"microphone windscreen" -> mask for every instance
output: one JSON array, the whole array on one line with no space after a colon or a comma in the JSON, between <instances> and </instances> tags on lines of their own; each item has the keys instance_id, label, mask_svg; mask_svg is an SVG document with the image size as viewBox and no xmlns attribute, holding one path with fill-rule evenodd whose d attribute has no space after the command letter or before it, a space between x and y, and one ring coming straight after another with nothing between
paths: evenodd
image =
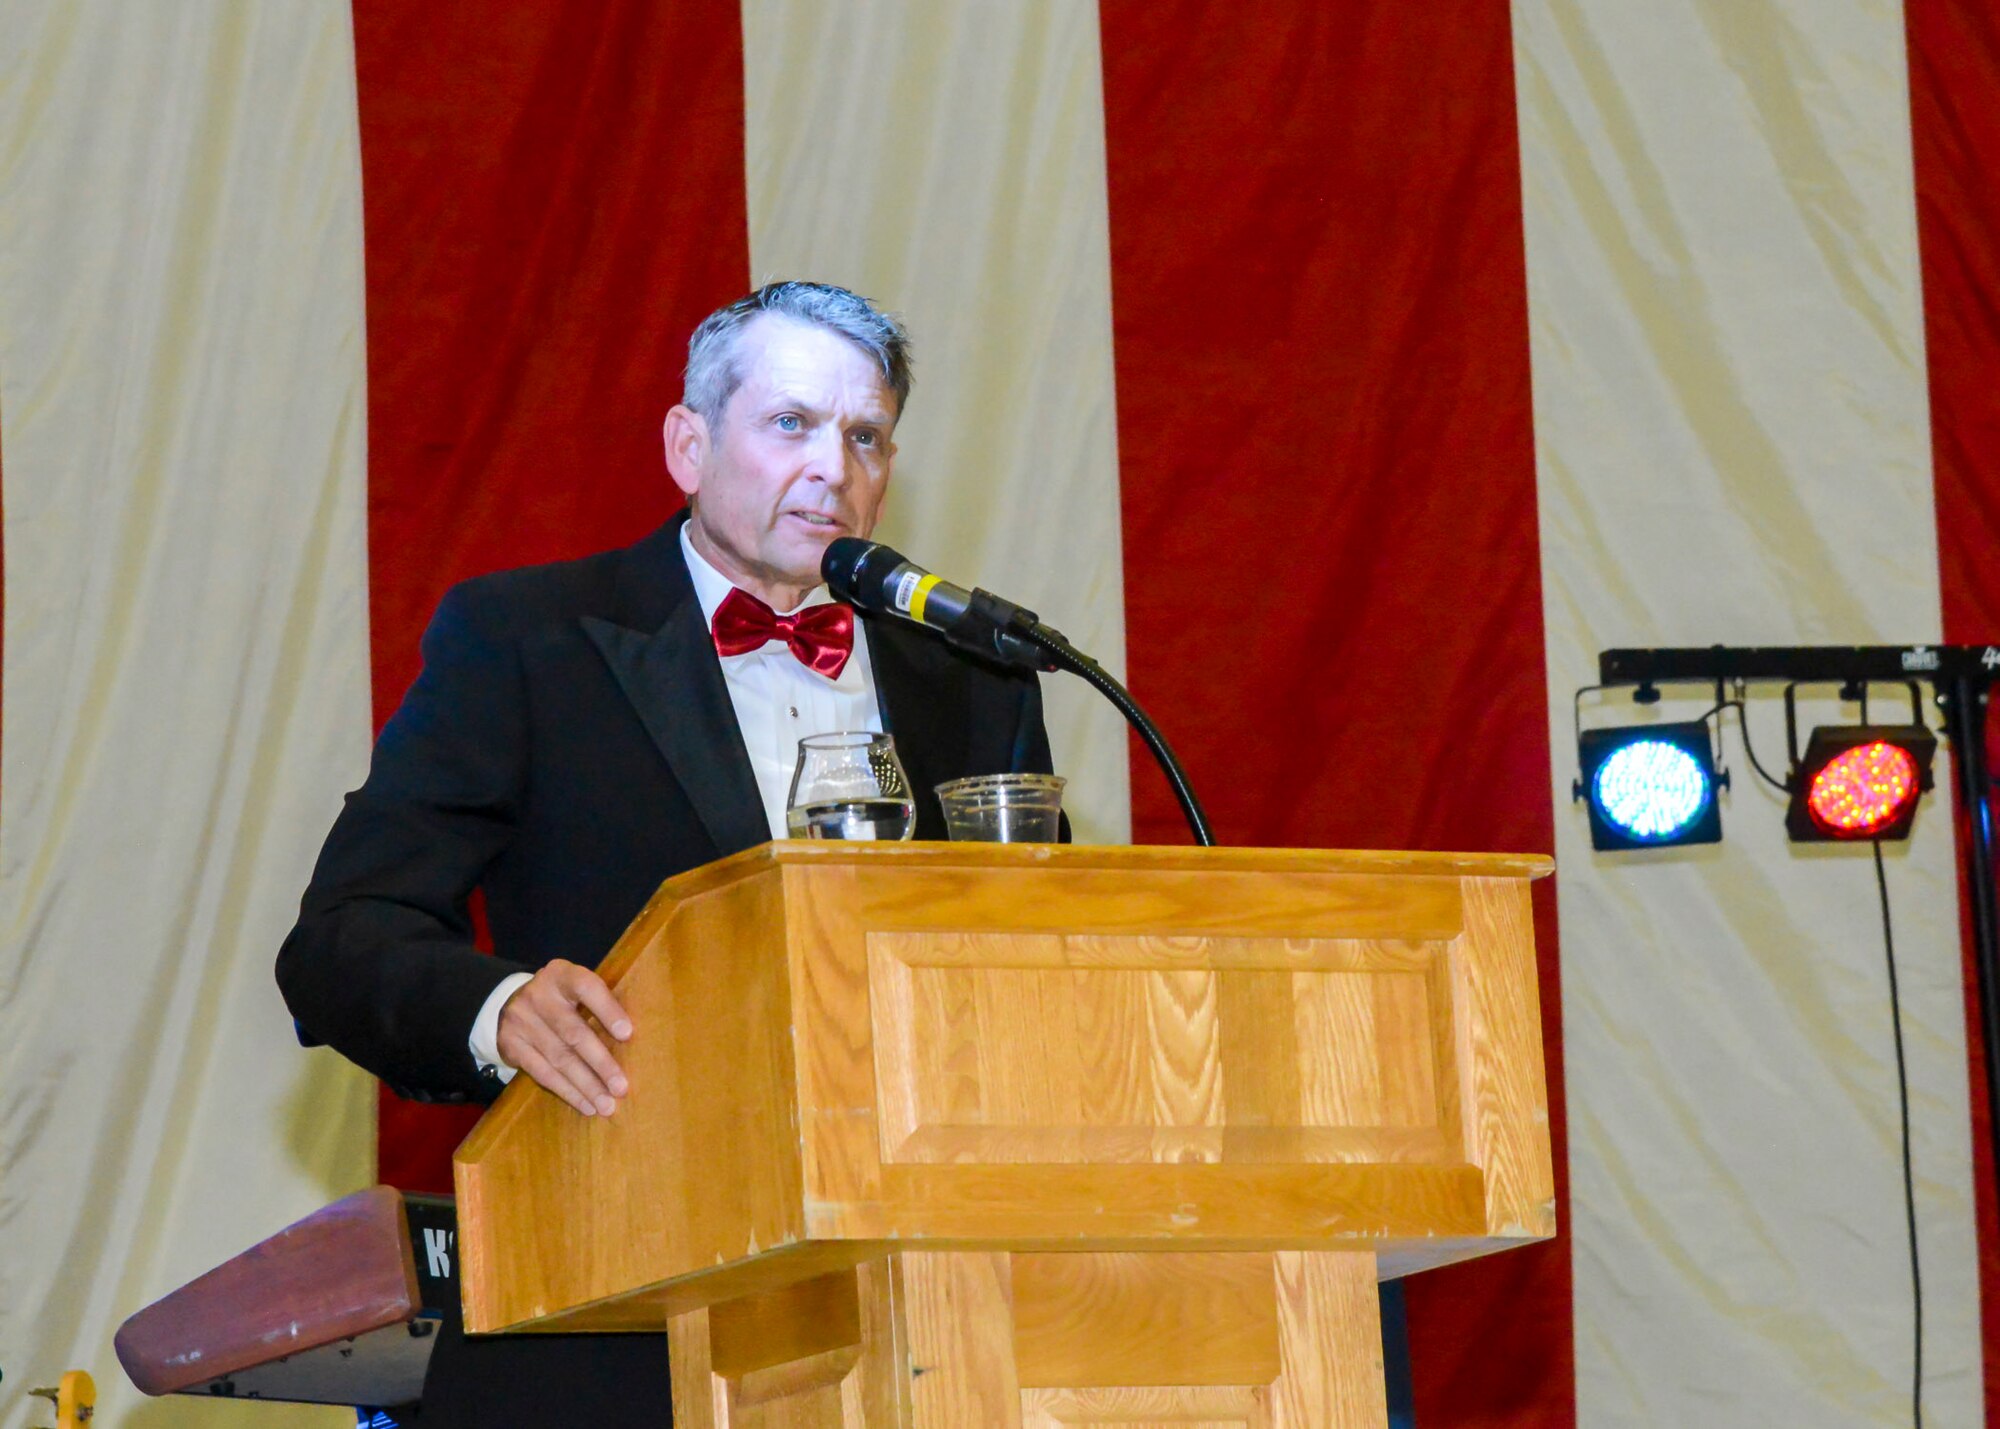
<instances>
[{"instance_id":1,"label":"microphone windscreen","mask_svg":"<svg viewBox=\"0 0 2000 1429\"><path fill-rule=\"evenodd\" d=\"M822 559L821 573L831 592L839 599L867 611L879 613L889 611L891 604L890 590L896 573L909 564L902 555L887 546L856 537L840 537L830 543Z\"/></svg>"},{"instance_id":2,"label":"microphone windscreen","mask_svg":"<svg viewBox=\"0 0 2000 1429\"><path fill-rule=\"evenodd\" d=\"M821 574L831 593L839 600L852 604L862 603L857 598L856 584L862 562L875 544L862 538L846 536L835 539L827 547L822 557Z\"/></svg>"}]
</instances>

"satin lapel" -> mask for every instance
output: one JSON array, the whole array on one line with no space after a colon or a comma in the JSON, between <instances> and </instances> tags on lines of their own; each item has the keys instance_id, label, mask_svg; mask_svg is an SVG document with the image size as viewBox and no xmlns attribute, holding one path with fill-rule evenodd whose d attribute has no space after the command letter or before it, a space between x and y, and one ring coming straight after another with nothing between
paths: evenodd
<instances>
[{"instance_id":1,"label":"satin lapel","mask_svg":"<svg viewBox=\"0 0 2000 1429\"><path fill-rule=\"evenodd\" d=\"M768 841L770 833L750 761L713 645L690 585L657 631L650 634L590 616L581 621L696 810L722 856Z\"/></svg>"},{"instance_id":2,"label":"satin lapel","mask_svg":"<svg viewBox=\"0 0 2000 1429\"><path fill-rule=\"evenodd\" d=\"M885 732L894 736L898 754L915 794L918 839L943 840L948 836L933 786L965 774L966 742L969 735L969 701L962 672L924 632L898 628L886 621L863 617L861 623L868 645Z\"/></svg>"}]
</instances>

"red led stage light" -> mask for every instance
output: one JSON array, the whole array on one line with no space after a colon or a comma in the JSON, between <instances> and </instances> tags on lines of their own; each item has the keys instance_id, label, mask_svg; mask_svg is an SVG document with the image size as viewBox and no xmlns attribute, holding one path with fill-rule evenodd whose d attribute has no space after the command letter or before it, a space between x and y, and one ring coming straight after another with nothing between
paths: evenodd
<instances>
[{"instance_id":1,"label":"red led stage light","mask_svg":"<svg viewBox=\"0 0 2000 1429\"><path fill-rule=\"evenodd\" d=\"M1806 793L1806 805L1815 823L1835 838L1867 838L1887 827L1920 796L1919 773L1914 757L1903 747L1880 739L1848 748L1834 757L1814 776Z\"/></svg>"},{"instance_id":2,"label":"red led stage light","mask_svg":"<svg viewBox=\"0 0 2000 1429\"><path fill-rule=\"evenodd\" d=\"M1907 838L1922 794L1931 787L1931 767L1937 739L1923 726L1825 726L1815 729L1790 782L1792 794L1787 820L1788 831L1795 841L1836 841Z\"/></svg>"}]
</instances>

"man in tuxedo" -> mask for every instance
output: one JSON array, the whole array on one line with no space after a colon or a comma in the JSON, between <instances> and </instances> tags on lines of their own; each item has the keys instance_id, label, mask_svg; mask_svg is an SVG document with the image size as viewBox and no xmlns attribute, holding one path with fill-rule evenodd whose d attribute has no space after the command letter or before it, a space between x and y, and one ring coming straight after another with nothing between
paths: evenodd
<instances>
[{"instance_id":1,"label":"man in tuxedo","mask_svg":"<svg viewBox=\"0 0 2000 1429\"><path fill-rule=\"evenodd\" d=\"M911 627L891 625L832 604L820 586L820 556L835 537L871 533L892 475L894 430L910 388L908 340L900 325L846 289L779 282L711 314L692 336L683 398L665 419L666 464L689 509L634 546L570 562L488 575L452 588L423 638L423 670L378 740L367 782L350 796L326 843L276 971L304 1041L331 1045L413 1099L488 1102L518 1070L585 1115L614 1115L626 1088L614 1050L631 1021L593 967L664 878L785 833L784 810L797 739L818 731L870 729L892 733L917 798L917 837L945 837L933 785L970 774L1051 769L1036 679L978 663ZM668 1401L664 1336L463 1338L453 1316L434 1352L421 1423L473 1426L658 1423ZM473 949L467 900L482 888L495 956Z\"/></svg>"}]
</instances>

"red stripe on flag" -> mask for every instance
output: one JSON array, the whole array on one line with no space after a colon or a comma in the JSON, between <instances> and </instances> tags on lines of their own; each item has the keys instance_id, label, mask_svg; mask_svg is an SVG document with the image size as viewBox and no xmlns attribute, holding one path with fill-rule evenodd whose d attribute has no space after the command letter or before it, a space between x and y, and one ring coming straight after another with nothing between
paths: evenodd
<instances>
[{"instance_id":1,"label":"red stripe on flag","mask_svg":"<svg viewBox=\"0 0 2000 1429\"><path fill-rule=\"evenodd\" d=\"M1171 734L1227 843L1548 851L1553 840L1520 188L1508 7L1366 3L1244 7L1229 0L1103 0L1102 21L1129 664L1133 688ZM1574 1422L1570 1273L1567 1240L1413 1278L1409 1298L1419 1422L1455 1426ZM1537 906L1560 1194L1566 1186L1553 900L1543 884ZM1144 841L1186 838L1158 775L1141 759L1133 770L1135 834Z\"/></svg>"},{"instance_id":2,"label":"red stripe on flag","mask_svg":"<svg viewBox=\"0 0 2000 1429\"><path fill-rule=\"evenodd\" d=\"M2000 359L2000 201L1992 182L2000 167L2000 11L1963 0L1907 0L1913 144L1927 352L1944 637L1954 643L2000 643ZM1971 1063L1972 1143L1978 1222L1987 1422L2000 1423L2000 1257L1988 1088L1968 924L1966 930L1967 1040ZM2000 719L1989 741L1989 767L2000 768Z\"/></svg>"},{"instance_id":3,"label":"red stripe on flag","mask_svg":"<svg viewBox=\"0 0 2000 1429\"><path fill-rule=\"evenodd\" d=\"M740 11L736 0L624 1L589 7L587 20L566 7L356 0L354 14L363 163L368 315L370 583L374 705L379 726L416 673L418 636L447 584L480 571L586 553L636 539L679 504L662 463L658 424L677 395L686 335L705 313L745 291L748 268ZM381 1179L406 1188L450 1189L449 1152L471 1119L462 1110L415 1107L384 1095L380 1133Z\"/></svg>"}]
</instances>

